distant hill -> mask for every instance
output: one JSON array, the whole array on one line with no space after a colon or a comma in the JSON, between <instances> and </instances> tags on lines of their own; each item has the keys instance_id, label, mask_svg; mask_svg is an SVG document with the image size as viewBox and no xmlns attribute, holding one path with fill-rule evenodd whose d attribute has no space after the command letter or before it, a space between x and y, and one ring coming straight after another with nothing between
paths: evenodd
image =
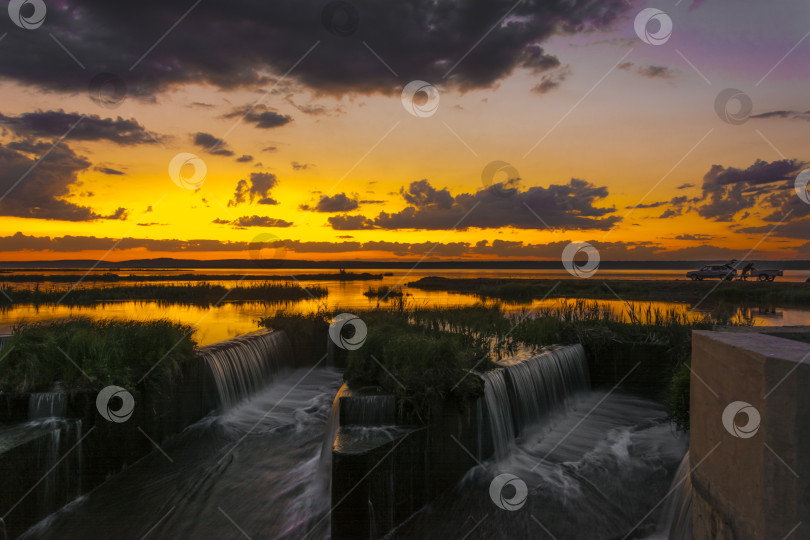
<instances>
[{"instance_id":1,"label":"distant hill","mask_svg":"<svg viewBox=\"0 0 810 540\"><path fill-rule=\"evenodd\" d=\"M280 271L287 269L411 269L418 261L344 261L270 260L235 259L203 260L164 258L139 259L116 262L86 260L24 261L26 262L0 261L0 269L73 269L86 270L94 267L98 270L123 269L151 269L155 270L194 269L274 269ZM464 269L563 270L560 260L546 261L526 260L520 261L425 261L418 264L419 269ZM728 262L723 260L689 261L606 261L602 260L599 268L606 270L623 270L689 269L698 268L705 264L714 264ZM760 268L776 268L786 270L810 270L810 260L759 261L750 261Z\"/></svg>"}]
</instances>

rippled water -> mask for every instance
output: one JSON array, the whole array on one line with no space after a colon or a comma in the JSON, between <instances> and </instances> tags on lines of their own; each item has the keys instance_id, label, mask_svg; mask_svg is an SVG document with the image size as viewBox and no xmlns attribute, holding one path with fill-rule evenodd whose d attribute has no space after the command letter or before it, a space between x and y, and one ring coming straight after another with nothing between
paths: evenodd
<instances>
[{"instance_id":1,"label":"rippled water","mask_svg":"<svg viewBox=\"0 0 810 540\"><path fill-rule=\"evenodd\" d=\"M333 369L291 371L247 401L223 413L212 415L191 426L162 447L165 454L155 451L92 491L29 530L24 539L100 538L140 539L148 534L148 538L243 538L322 539L329 535L329 498L323 476L329 472L319 468L321 448L332 401L341 382L341 375Z\"/></svg>"},{"instance_id":2,"label":"rippled water","mask_svg":"<svg viewBox=\"0 0 810 540\"><path fill-rule=\"evenodd\" d=\"M633 530L654 532L664 508L671 480L686 450L687 441L673 430L662 407L648 400L613 393L589 392L580 396L569 410L558 413L537 424L504 458L484 463L470 470L453 490L415 515L386 538L392 539L433 539L464 538L475 540L530 538L568 540L621 538ZM509 482L492 492L493 481L505 473Z\"/></svg>"}]
</instances>

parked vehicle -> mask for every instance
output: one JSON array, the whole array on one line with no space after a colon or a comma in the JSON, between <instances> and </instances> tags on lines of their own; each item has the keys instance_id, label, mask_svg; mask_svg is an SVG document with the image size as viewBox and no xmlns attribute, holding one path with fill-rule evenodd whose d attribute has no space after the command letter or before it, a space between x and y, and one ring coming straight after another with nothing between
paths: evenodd
<instances>
[{"instance_id":1,"label":"parked vehicle","mask_svg":"<svg viewBox=\"0 0 810 540\"><path fill-rule=\"evenodd\" d=\"M757 279L760 281L774 281L775 277L779 276L783 276L783 271L778 269L769 269L761 270L754 267L753 263L748 263L742 270L739 279L743 280L747 280L748 278Z\"/></svg>"},{"instance_id":2,"label":"parked vehicle","mask_svg":"<svg viewBox=\"0 0 810 540\"><path fill-rule=\"evenodd\" d=\"M706 279L719 279L732 280L737 276L737 272L730 263L729 264L717 265L707 265L698 270L687 272L686 276L694 281Z\"/></svg>"}]
</instances>

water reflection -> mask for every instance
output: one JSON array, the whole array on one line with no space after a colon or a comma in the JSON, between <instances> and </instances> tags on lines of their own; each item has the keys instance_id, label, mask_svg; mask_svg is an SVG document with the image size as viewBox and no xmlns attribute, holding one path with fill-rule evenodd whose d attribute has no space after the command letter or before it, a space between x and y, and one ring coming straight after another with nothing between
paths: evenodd
<instances>
[{"instance_id":1,"label":"water reflection","mask_svg":"<svg viewBox=\"0 0 810 540\"><path fill-rule=\"evenodd\" d=\"M555 271L473 270L438 271L434 270L368 270L376 274L388 273L379 280L369 281L346 281L332 280L300 281L301 286L322 286L328 288L329 296L320 300L309 299L285 304L271 305L263 303L225 303L216 307L181 305L150 301L127 301L87 306L41 305L13 305L0 310L0 335L8 331L14 325L23 321L40 321L78 316L142 320L166 318L195 326L197 342L204 345L228 339L256 329L258 319L271 315L281 308L306 314L321 309L351 311L390 305L390 301L382 301L364 296L364 292L370 287L402 287L409 307L455 307L479 304L481 300L473 295L407 288L407 283L432 275L451 277L551 278L560 273ZM764 326L787 325L810 325L810 310L752 306L737 309L727 316L749 318L754 324ZM680 314L698 318L712 311L710 307L694 311L687 304L671 302L630 302L631 309L644 313L647 309L663 311L674 310ZM604 278L671 279L682 271L618 271L606 272ZM230 287L245 274L244 270L194 270L160 271L160 275L198 273L233 275L233 279L210 282ZM504 305L505 311L517 313L523 310L549 308L559 305L560 299L546 300ZM598 300L604 309L629 321L628 304L619 300ZM295 275L322 274L324 270L287 270ZM40 283L40 287L69 288L70 284ZM147 274L151 271L127 271L120 274ZM70 272L62 270L50 273L63 275ZM278 269L270 269L267 274L279 274ZM787 279L798 281L798 276L789 275ZM256 281L243 281L241 285L250 285ZM13 283L13 287L22 287L23 283ZM48 273L37 271L30 273L44 274Z\"/></svg>"}]
</instances>

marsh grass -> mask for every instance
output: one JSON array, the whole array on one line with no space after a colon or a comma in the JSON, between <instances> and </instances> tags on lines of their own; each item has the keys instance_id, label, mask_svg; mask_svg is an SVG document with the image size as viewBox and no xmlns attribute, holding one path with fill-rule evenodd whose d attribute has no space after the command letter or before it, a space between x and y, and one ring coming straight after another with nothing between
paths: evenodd
<instances>
[{"instance_id":1,"label":"marsh grass","mask_svg":"<svg viewBox=\"0 0 810 540\"><path fill-rule=\"evenodd\" d=\"M376 298L385 301L395 298L401 298L404 294L401 288L392 288L388 286L381 286L377 287L370 287L362 294L369 298Z\"/></svg>"},{"instance_id":2,"label":"marsh grass","mask_svg":"<svg viewBox=\"0 0 810 540\"><path fill-rule=\"evenodd\" d=\"M46 304L61 303L67 305L86 305L125 301L154 301L165 304L214 305L224 302L258 302L277 303L304 300L311 297L320 298L328 295L328 291L325 287L311 286L306 289L294 283L261 282L244 285L237 285L231 288L220 285L205 283L174 285L143 285L77 288L71 290L63 288L54 288L42 289L38 286L32 289L16 289L10 286L4 286L0 299L0 305L13 303L30 304Z\"/></svg>"},{"instance_id":3,"label":"marsh grass","mask_svg":"<svg viewBox=\"0 0 810 540\"><path fill-rule=\"evenodd\" d=\"M153 382L171 378L177 371L180 363L195 358L195 344L191 336L192 330L190 326L164 320L143 322L111 320L92 320L85 318L73 318L67 320L21 324L14 327L13 334L0 350L0 388L4 391L27 391L48 390L58 381L67 389L98 388L113 384L131 389L144 374L155 366L146 381Z\"/></svg>"}]
</instances>

